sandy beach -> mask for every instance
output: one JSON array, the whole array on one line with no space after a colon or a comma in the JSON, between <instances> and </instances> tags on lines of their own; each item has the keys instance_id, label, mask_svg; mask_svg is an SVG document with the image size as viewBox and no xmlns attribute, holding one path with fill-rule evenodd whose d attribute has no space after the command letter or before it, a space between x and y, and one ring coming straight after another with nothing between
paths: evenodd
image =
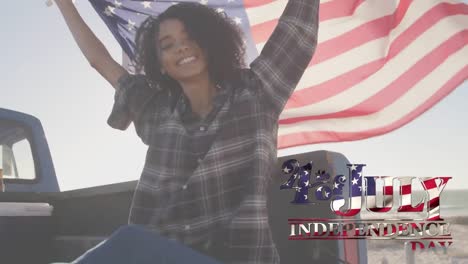
<instances>
[{"instance_id":1,"label":"sandy beach","mask_svg":"<svg viewBox=\"0 0 468 264\"><path fill-rule=\"evenodd\" d=\"M398 240L388 241L390 240L368 240L368 263L382 263L391 264L395 263L399 264L410 263L428 263L447 264L464 263L468 264L468 217L455 217L444 219L451 224L450 231L453 238L453 243L446 251L441 248L435 249L430 249L416 250L414 253L414 262L411 262L405 252L404 241Z\"/></svg>"}]
</instances>

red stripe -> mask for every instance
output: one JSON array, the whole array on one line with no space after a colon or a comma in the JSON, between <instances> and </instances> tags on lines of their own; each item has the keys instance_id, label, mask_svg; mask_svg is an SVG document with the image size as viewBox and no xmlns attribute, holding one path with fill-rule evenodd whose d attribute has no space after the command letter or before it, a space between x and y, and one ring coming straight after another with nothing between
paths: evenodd
<instances>
[{"instance_id":1,"label":"red stripe","mask_svg":"<svg viewBox=\"0 0 468 264\"><path fill-rule=\"evenodd\" d=\"M351 209L344 213L340 211L334 211L335 214L341 216L354 216L358 214L360 212L361 208L357 209Z\"/></svg>"},{"instance_id":2,"label":"red stripe","mask_svg":"<svg viewBox=\"0 0 468 264\"><path fill-rule=\"evenodd\" d=\"M379 213L379 212L381 213L390 211L393 208L391 207L371 207L373 208L368 208L370 211Z\"/></svg>"},{"instance_id":3,"label":"red stripe","mask_svg":"<svg viewBox=\"0 0 468 264\"><path fill-rule=\"evenodd\" d=\"M363 0L356 0L354 1L349 0L345 1L333 1L324 3L320 5L319 16L320 22L341 17L349 16L355 13L356 9L365 1Z\"/></svg>"},{"instance_id":4,"label":"red stripe","mask_svg":"<svg viewBox=\"0 0 468 264\"><path fill-rule=\"evenodd\" d=\"M384 194L387 195L393 195L393 186L384 186Z\"/></svg>"},{"instance_id":5,"label":"red stripe","mask_svg":"<svg viewBox=\"0 0 468 264\"><path fill-rule=\"evenodd\" d=\"M278 22L277 18L276 20L272 20L254 25L251 28L251 33L255 44L261 43L266 41L270 36L272 33Z\"/></svg>"},{"instance_id":6,"label":"red stripe","mask_svg":"<svg viewBox=\"0 0 468 264\"><path fill-rule=\"evenodd\" d=\"M424 208L425 203L422 203L414 207L411 205L403 205L398 208L398 212L422 212Z\"/></svg>"},{"instance_id":7,"label":"red stripe","mask_svg":"<svg viewBox=\"0 0 468 264\"><path fill-rule=\"evenodd\" d=\"M289 224L293 224L289 222L294 222L295 224L306 223L310 222L321 221L325 222L330 221L342 222L351 221L356 221L356 219L351 219L329 218L288 218L288 225ZM364 222L368 221L369 222L374 222L374 220L367 220L359 219L359 221Z\"/></svg>"},{"instance_id":8,"label":"red stripe","mask_svg":"<svg viewBox=\"0 0 468 264\"><path fill-rule=\"evenodd\" d=\"M401 193L402 195L411 194L412 190L411 192L411 186L412 188L411 184L407 184L409 185L401 185L400 189L401 191Z\"/></svg>"},{"instance_id":9,"label":"red stripe","mask_svg":"<svg viewBox=\"0 0 468 264\"><path fill-rule=\"evenodd\" d=\"M456 8L453 6L445 6L448 10L439 5L421 17L411 26L396 38L392 43L386 57L376 60L360 66L350 71L325 82L321 84L312 86L301 90L294 93L286 105L285 109L300 107L307 105L313 104L331 97L352 87L364 79L381 69L388 61L392 59L425 31L447 15L468 14L468 4L464 9ZM320 44L314 57L321 53L323 48ZM311 64L315 62L313 60Z\"/></svg>"},{"instance_id":10,"label":"red stripe","mask_svg":"<svg viewBox=\"0 0 468 264\"><path fill-rule=\"evenodd\" d=\"M425 187L426 190L437 188L437 185L435 179L431 179L423 181L423 183Z\"/></svg>"},{"instance_id":11,"label":"red stripe","mask_svg":"<svg viewBox=\"0 0 468 264\"><path fill-rule=\"evenodd\" d=\"M422 79L428 75L452 54L463 48L466 44L464 40L468 38L468 30L464 30L456 34L443 43L438 47L426 55L409 69L376 94L368 98L364 101L350 108L338 112L320 115L310 116L303 116L279 120L279 124L291 124L311 120L318 120L332 118L342 118L371 115L378 112L396 101L407 92Z\"/></svg>"},{"instance_id":12,"label":"red stripe","mask_svg":"<svg viewBox=\"0 0 468 264\"><path fill-rule=\"evenodd\" d=\"M319 21L322 22L331 19L348 16L353 14L358 7L365 1L363 0L357 0L355 1L338 1L328 2L320 5L319 16ZM278 19L274 19L265 22L254 25L252 25L251 30L252 36L255 43L260 43L265 42L272 33L278 22ZM256 7L274 2L271 0L244 0L244 6L247 8Z\"/></svg>"},{"instance_id":13,"label":"red stripe","mask_svg":"<svg viewBox=\"0 0 468 264\"><path fill-rule=\"evenodd\" d=\"M381 17L359 26L349 31L334 38L323 42L318 45L317 51L314 55L310 65L317 64L330 59L362 45L373 40L388 36L391 30L398 26L401 21L396 19L400 16L402 12L406 13L407 9L402 9L408 6L404 5L402 7L398 7L397 11L393 14Z\"/></svg>"},{"instance_id":14,"label":"red stripe","mask_svg":"<svg viewBox=\"0 0 468 264\"><path fill-rule=\"evenodd\" d=\"M439 206L439 199L440 201L439 197L434 197L436 198L431 199L429 203L429 208L430 210L435 208Z\"/></svg>"},{"instance_id":15,"label":"red stripe","mask_svg":"<svg viewBox=\"0 0 468 264\"><path fill-rule=\"evenodd\" d=\"M275 1L271 0L244 0L243 2L246 9L256 7L269 4Z\"/></svg>"},{"instance_id":16,"label":"red stripe","mask_svg":"<svg viewBox=\"0 0 468 264\"><path fill-rule=\"evenodd\" d=\"M351 246L358 243L354 240L365 239L367 238L365 237L359 237L337 236L322 236L324 237L318 236L298 236L294 237L289 237L288 240L346 240L344 241L345 247L345 257L346 263L360 263L358 262L353 259L357 258L358 250L356 249L352 249L348 250L351 252L348 252L346 248L349 247L347 248L353 247Z\"/></svg>"},{"instance_id":17,"label":"red stripe","mask_svg":"<svg viewBox=\"0 0 468 264\"><path fill-rule=\"evenodd\" d=\"M301 145L317 143L344 141L349 141L362 139L383 134L398 128L404 125L423 113L446 96L464 81L468 78L468 66L465 66L446 83L424 103L419 106L402 118L397 121L385 126L373 129L356 132L344 132L324 131L304 132L292 133L278 137L278 147L279 149Z\"/></svg>"},{"instance_id":18,"label":"red stripe","mask_svg":"<svg viewBox=\"0 0 468 264\"><path fill-rule=\"evenodd\" d=\"M374 73L386 63L386 59L384 58L362 65L344 74L335 77L318 85L316 85L294 92L284 108L286 109L295 108L316 103L336 95L352 87Z\"/></svg>"},{"instance_id":19,"label":"red stripe","mask_svg":"<svg viewBox=\"0 0 468 264\"><path fill-rule=\"evenodd\" d=\"M428 190L433 189L438 187L436 181L438 179L442 181L439 184L439 186L442 186L448 182L451 178L452 177L435 177L437 178L433 178L423 181L425 188L426 189Z\"/></svg>"},{"instance_id":20,"label":"red stripe","mask_svg":"<svg viewBox=\"0 0 468 264\"><path fill-rule=\"evenodd\" d=\"M355 13L356 9L365 1L363 0L357 0L353 1L349 0L344 2L336 1L328 2L320 4L319 13L320 22L336 18L342 17L349 16ZM246 9L259 7L275 2L272 0L245 0L243 2Z\"/></svg>"},{"instance_id":21,"label":"red stripe","mask_svg":"<svg viewBox=\"0 0 468 264\"><path fill-rule=\"evenodd\" d=\"M347 243L357 244L356 240L369 239L370 235L365 236L327 236L329 237L323 236L324 237L318 236L290 236L287 240L344 240L345 245L345 257L346 263L361 263L354 258L358 258L358 252L357 248L348 250L347 252L346 247ZM454 239L451 237L442 237L436 236L438 237L418 237L417 240L423 239L424 240L450 240L449 242ZM384 235L388 232L384 231ZM351 260L351 255L352 257L353 260Z\"/></svg>"},{"instance_id":22,"label":"red stripe","mask_svg":"<svg viewBox=\"0 0 468 264\"><path fill-rule=\"evenodd\" d=\"M347 32L327 41L323 42L318 45L317 50L310 64L316 64L346 52L365 43L388 35L393 28L397 27L401 20L399 20L406 12L409 5L403 4L403 0L396 11L392 14L375 19L357 27ZM277 20L271 20L266 22L257 24L251 27L252 36L255 43L264 43L272 33L277 24ZM452 5L450 4L443 3L433 7L432 9L437 8L442 5Z\"/></svg>"}]
</instances>

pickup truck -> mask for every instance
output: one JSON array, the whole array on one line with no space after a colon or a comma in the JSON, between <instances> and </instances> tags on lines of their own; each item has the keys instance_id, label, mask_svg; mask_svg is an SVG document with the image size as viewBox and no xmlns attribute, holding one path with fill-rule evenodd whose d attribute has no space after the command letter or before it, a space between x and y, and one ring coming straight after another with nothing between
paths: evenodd
<instances>
[{"instance_id":1,"label":"pickup truck","mask_svg":"<svg viewBox=\"0 0 468 264\"><path fill-rule=\"evenodd\" d=\"M124 182L102 186L61 192L59 187L47 141L40 120L27 114L0 108L0 181L4 190L0 194L0 263L16 264L33 263L69 262L110 235L118 227L126 224L133 194L137 181ZM312 240L300 241L288 240L289 233L288 218L337 218L330 210L329 202L324 203L313 199L308 205L296 205L290 204L295 192L288 190L280 190L280 186L286 179L280 168L284 161L294 158L304 164L314 160L314 170L325 170L332 175L347 174L347 168L345 164L349 163L344 155L327 151L316 151L292 156L278 157L278 175L273 175L269 191L268 211L274 239L277 246L283 263L367 263L366 243L362 240Z\"/></svg>"}]
</instances>

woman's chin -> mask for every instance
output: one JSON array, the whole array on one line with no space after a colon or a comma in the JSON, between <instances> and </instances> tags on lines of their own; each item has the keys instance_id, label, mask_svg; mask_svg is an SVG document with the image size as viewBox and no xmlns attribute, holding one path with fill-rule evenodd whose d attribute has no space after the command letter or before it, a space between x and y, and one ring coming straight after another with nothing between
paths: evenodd
<instances>
[{"instance_id":1,"label":"woman's chin","mask_svg":"<svg viewBox=\"0 0 468 264\"><path fill-rule=\"evenodd\" d=\"M204 76L203 71L198 68L187 68L179 71L174 79L179 80L189 80L193 79L194 80Z\"/></svg>"}]
</instances>

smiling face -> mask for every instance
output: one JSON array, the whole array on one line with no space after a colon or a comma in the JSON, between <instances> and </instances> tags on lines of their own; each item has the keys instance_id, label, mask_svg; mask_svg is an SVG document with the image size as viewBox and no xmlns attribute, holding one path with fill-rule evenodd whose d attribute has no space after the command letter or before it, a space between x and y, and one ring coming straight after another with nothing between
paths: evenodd
<instances>
[{"instance_id":1,"label":"smiling face","mask_svg":"<svg viewBox=\"0 0 468 264\"><path fill-rule=\"evenodd\" d=\"M159 35L157 40L159 44L159 55L162 71L167 74L172 78L178 81L187 81L196 78L208 78L208 67L205 53L194 40L190 38L189 34L186 32L184 24L179 19L168 19L161 22L159 29Z\"/></svg>"}]
</instances>

